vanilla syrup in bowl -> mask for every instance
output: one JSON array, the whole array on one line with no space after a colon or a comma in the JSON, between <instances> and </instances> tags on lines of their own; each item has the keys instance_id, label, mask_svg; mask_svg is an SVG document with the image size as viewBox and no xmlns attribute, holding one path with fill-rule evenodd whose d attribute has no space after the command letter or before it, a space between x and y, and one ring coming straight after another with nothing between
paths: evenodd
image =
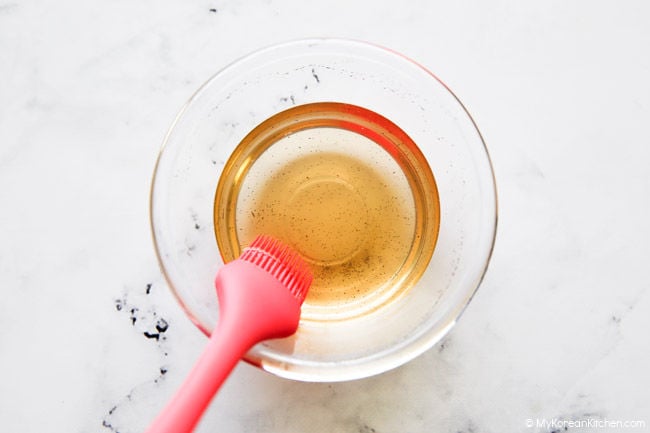
<instances>
[{"instance_id":1,"label":"vanilla syrup in bowl","mask_svg":"<svg viewBox=\"0 0 650 433\"><path fill-rule=\"evenodd\" d=\"M434 251L439 227L440 213L436 183L431 169L416 145L399 127L383 116L361 107L342 103L323 102L297 106L276 114L260 124L244 138L226 163L218 184L214 204L214 225L217 242L225 261L234 260L259 233L271 235L291 245L310 263L315 277L302 311L302 320L325 321L348 319L369 313L403 296L425 270Z\"/></svg>"},{"instance_id":2,"label":"vanilla syrup in bowl","mask_svg":"<svg viewBox=\"0 0 650 433\"><path fill-rule=\"evenodd\" d=\"M206 82L189 100L169 130L155 170L151 196L151 223L157 257L169 286L190 319L208 336L217 322L219 306L211 281L222 264L235 258L258 232L275 236L293 246L311 265L317 277L303 308L298 332L290 338L266 341L249 350L244 360L281 377L311 381L334 381L356 379L387 371L412 359L433 346L453 327L476 291L487 269L496 234L496 190L489 155L477 126L457 97L426 68L393 51L362 42L336 39L308 39L263 48L227 66Z\"/></svg>"}]
</instances>

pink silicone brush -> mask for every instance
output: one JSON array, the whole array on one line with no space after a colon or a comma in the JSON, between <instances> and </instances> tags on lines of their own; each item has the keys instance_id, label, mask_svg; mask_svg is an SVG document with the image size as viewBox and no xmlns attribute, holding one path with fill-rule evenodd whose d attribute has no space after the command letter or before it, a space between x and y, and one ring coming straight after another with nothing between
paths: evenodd
<instances>
[{"instance_id":1,"label":"pink silicone brush","mask_svg":"<svg viewBox=\"0 0 650 433\"><path fill-rule=\"evenodd\" d=\"M176 394L150 426L146 433L180 433L191 432L209 403L236 364L253 345L266 339L288 337L297 331L300 315L300 309L311 283L313 276L307 265L295 251L276 240L266 236L259 236L245 249L240 257L219 269L215 281L219 302L219 321L209 340L207 347Z\"/></svg>"}]
</instances>

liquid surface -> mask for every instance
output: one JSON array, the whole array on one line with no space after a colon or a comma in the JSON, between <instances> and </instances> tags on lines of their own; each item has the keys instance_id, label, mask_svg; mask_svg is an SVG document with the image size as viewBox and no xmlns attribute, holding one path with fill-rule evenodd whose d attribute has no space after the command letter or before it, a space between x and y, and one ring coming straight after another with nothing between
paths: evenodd
<instances>
[{"instance_id":1,"label":"liquid surface","mask_svg":"<svg viewBox=\"0 0 650 433\"><path fill-rule=\"evenodd\" d=\"M437 191L430 170L422 176L414 162L422 162L412 155L414 144L376 141L365 125L342 123L340 118L325 109L324 115L316 109L320 121L313 123L313 111L307 111L302 124L299 114L283 129L283 119L269 119L244 140L226 165L215 199L215 228L220 249L226 260L236 258L241 250L259 234L271 235L291 245L309 262L314 273L314 280L303 308L303 318L322 320L355 316L372 310L396 297L417 280L431 257L438 227ZM350 107L343 104L323 104L329 109ZM425 188L421 180L430 181ZM433 191L435 196L424 196Z\"/></svg>"},{"instance_id":2,"label":"liquid surface","mask_svg":"<svg viewBox=\"0 0 650 433\"><path fill-rule=\"evenodd\" d=\"M398 272L410 250L415 232L415 215L412 196L406 179L389 154L366 138L353 132L330 128L315 128L298 132L278 143L257 161L258 171L265 175L257 180L250 174L243 183L236 212L237 236L244 245L260 233L267 233L277 238L286 239L311 265L315 278L309 293L309 302L321 305L336 302L350 302L366 296L390 279ZM286 155L301 142L300 152L285 164L274 166L272 162L280 155ZM361 159L350 152L346 155L341 147L353 145L356 153L363 149L368 161ZM393 166L386 174L374 168L383 165Z\"/></svg>"}]
</instances>

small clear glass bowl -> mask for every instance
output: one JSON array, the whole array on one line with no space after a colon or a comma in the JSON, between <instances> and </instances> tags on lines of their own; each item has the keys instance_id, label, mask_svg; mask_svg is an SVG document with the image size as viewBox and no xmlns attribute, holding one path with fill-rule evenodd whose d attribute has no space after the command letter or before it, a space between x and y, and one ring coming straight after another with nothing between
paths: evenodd
<instances>
[{"instance_id":1,"label":"small clear glass bowl","mask_svg":"<svg viewBox=\"0 0 650 433\"><path fill-rule=\"evenodd\" d=\"M244 360L279 376L303 381L342 381L371 376L399 366L429 349L445 335L458 319L477 289L485 273L495 241L497 214L496 187L487 148L472 118L459 100L437 77L417 63L393 51L363 42L335 39L310 39L281 44L257 51L229 65L206 82L186 103L168 132L158 159L152 183L150 206L151 224L156 252L164 275L173 293L189 317L208 336L218 320L218 303L213 283L216 272L224 263L216 243L213 216L215 191L225 164L236 147L249 132L268 118L293 106L319 102L336 102L360 106L380 114L399 126L418 146L435 176L440 201L440 224L436 246L426 270L404 296L370 314L339 320L303 323L294 337L258 344L249 351Z\"/></svg>"}]
</instances>

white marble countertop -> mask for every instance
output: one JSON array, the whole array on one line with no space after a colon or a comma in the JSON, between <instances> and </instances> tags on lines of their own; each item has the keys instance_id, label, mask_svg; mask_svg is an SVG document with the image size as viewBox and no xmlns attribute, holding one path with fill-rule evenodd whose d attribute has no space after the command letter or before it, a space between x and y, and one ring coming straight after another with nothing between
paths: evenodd
<instances>
[{"instance_id":1,"label":"white marble countertop","mask_svg":"<svg viewBox=\"0 0 650 433\"><path fill-rule=\"evenodd\" d=\"M440 2L346 1L310 2L263 0L243 2L221 0L92 2L76 0L19 2L1 0L0 15L0 432L141 432L182 379L206 340L184 315L165 285L156 261L148 227L148 192L155 158L167 128L188 96L217 70L242 55L271 43L309 36L334 36L364 39L401 51L434 71L459 95L477 121L492 154L500 197L500 221L497 244L488 274L462 319L441 344L405 366L379 376L347 383L313 384L283 380L244 364L238 366L200 424L198 432L451 432L650 431L650 193L650 8L647 2ZM609 421L629 423L618 428Z\"/></svg>"}]
</instances>

